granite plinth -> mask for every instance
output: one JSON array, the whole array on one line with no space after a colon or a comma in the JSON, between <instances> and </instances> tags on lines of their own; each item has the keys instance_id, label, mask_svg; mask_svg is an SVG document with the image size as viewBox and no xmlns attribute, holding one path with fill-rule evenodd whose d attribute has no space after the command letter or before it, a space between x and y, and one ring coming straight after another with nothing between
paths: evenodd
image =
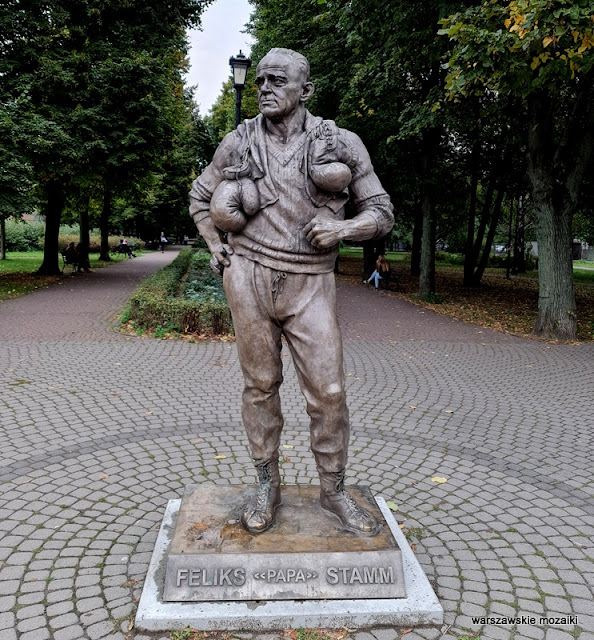
<instances>
[{"instance_id":1,"label":"granite plinth","mask_svg":"<svg viewBox=\"0 0 594 640\"><path fill-rule=\"evenodd\" d=\"M199 485L187 488L183 498L167 561L164 595L164 601L286 600L307 599L399 598L406 596L401 553L388 527L384 525L381 532L372 537L360 536L344 529L337 518L323 510L319 503L319 488L309 485L291 485L283 487L283 503L277 511L275 525L263 534L250 534L241 526L239 519L243 506L254 492L253 487ZM357 501L382 523L383 517L368 491L355 487L349 489Z\"/></svg>"},{"instance_id":2,"label":"granite plinth","mask_svg":"<svg viewBox=\"0 0 594 640\"><path fill-rule=\"evenodd\" d=\"M381 599L315 600L196 602L170 603L163 600L165 565L181 500L171 500L167 505L145 581L135 620L135 627L140 630L157 631L179 630L189 626L195 629L207 631L242 631L251 632L280 630L290 628L342 628L359 629L379 626L402 627L443 625L443 610L418 561L383 498L375 497L376 502L402 554L407 598Z\"/></svg>"}]
</instances>

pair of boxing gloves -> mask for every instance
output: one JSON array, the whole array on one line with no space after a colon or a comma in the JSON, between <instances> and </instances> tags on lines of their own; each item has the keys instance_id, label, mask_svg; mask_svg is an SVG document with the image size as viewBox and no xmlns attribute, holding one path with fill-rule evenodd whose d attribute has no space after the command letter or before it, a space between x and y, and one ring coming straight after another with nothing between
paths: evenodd
<instances>
[{"instance_id":1,"label":"pair of boxing gloves","mask_svg":"<svg viewBox=\"0 0 594 640\"><path fill-rule=\"evenodd\" d=\"M230 167L223 170L224 179L218 186L214 192L210 203L210 215L216 227L225 232L239 232L245 227L249 218L257 213L260 208L259 195L256 185L249 177L249 167L246 163L239 167ZM308 173L313 183L320 189L327 192L341 192L350 184L352 177L351 171L345 163L338 161L336 153L328 153L328 142L322 138L318 138L312 142L309 155Z\"/></svg>"}]
</instances>

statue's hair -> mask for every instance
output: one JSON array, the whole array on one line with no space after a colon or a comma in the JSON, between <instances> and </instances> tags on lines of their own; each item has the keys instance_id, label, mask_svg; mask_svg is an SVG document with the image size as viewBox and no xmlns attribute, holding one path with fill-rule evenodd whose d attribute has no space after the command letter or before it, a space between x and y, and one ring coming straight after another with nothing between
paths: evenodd
<instances>
[{"instance_id":1,"label":"statue's hair","mask_svg":"<svg viewBox=\"0 0 594 640\"><path fill-rule=\"evenodd\" d=\"M280 54L291 58L295 62L302 74L306 83L310 80L310 66L306 57L299 53L293 50L285 48L272 48L264 57L264 58L271 54ZM258 67L261 63L261 60L258 65Z\"/></svg>"}]
</instances>

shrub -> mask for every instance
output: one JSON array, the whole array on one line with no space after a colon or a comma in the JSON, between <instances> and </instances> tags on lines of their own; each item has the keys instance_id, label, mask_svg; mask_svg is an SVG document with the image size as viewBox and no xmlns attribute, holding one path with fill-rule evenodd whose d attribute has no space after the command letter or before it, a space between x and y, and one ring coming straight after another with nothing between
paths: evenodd
<instances>
[{"instance_id":1,"label":"shrub","mask_svg":"<svg viewBox=\"0 0 594 640\"><path fill-rule=\"evenodd\" d=\"M64 230L61 227L59 238L59 246L60 250L64 250L70 242L74 242L77 246L80 240L79 234L76 230L72 231ZM99 253L100 249L101 239L100 234L96 232L91 232L89 239L89 253ZM120 235L116 236L108 236L108 243L110 251L114 250L119 246L119 242L122 237L123 236ZM138 249L144 248L144 243L140 239L127 237L128 243Z\"/></svg>"},{"instance_id":2,"label":"shrub","mask_svg":"<svg viewBox=\"0 0 594 640\"><path fill-rule=\"evenodd\" d=\"M460 265L464 264L464 256L460 254L444 252L445 251L436 251L435 257L436 261L454 265Z\"/></svg>"},{"instance_id":3,"label":"shrub","mask_svg":"<svg viewBox=\"0 0 594 640\"><path fill-rule=\"evenodd\" d=\"M8 251L36 251L43 247L43 239L45 228L44 222L32 222L8 219L5 226L6 232L6 245Z\"/></svg>"},{"instance_id":4,"label":"shrub","mask_svg":"<svg viewBox=\"0 0 594 640\"><path fill-rule=\"evenodd\" d=\"M202 252L196 252L184 284L183 293L183 298L199 303L210 302L214 303L221 302L226 303L226 298L222 286L222 280L220 276L216 274L211 270L209 265L210 255Z\"/></svg>"},{"instance_id":5,"label":"shrub","mask_svg":"<svg viewBox=\"0 0 594 640\"><path fill-rule=\"evenodd\" d=\"M217 335L233 332L230 314L226 301L208 298L198 301L179 297L182 279L188 271L195 255L190 249L184 249L173 262L145 280L135 292L130 300L129 309L126 313L131 321L143 328L163 334L167 331L177 331L183 333L211 333ZM195 260L195 270L208 269L209 256L199 253Z\"/></svg>"}]
</instances>

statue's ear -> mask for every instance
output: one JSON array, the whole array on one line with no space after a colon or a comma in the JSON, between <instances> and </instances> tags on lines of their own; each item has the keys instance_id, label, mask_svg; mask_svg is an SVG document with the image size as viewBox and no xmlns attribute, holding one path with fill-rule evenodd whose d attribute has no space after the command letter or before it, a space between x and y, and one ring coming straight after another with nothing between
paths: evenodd
<instances>
[{"instance_id":1,"label":"statue's ear","mask_svg":"<svg viewBox=\"0 0 594 640\"><path fill-rule=\"evenodd\" d=\"M307 101L314 93L315 89L313 83L308 81L303 86L300 100L303 102Z\"/></svg>"}]
</instances>

